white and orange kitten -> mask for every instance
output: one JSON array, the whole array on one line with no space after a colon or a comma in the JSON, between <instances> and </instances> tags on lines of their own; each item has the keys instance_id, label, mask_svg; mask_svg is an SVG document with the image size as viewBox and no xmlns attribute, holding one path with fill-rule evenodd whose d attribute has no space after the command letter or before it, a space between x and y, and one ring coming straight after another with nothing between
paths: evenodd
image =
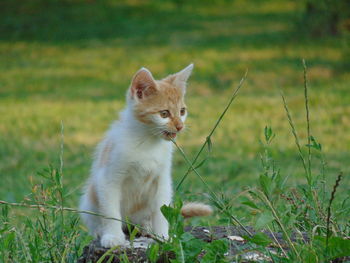
<instances>
[{"instance_id":1,"label":"white and orange kitten","mask_svg":"<svg viewBox=\"0 0 350 263\"><path fill-rule=\"evenodd\" d=\"M91 172L91 176L81 200L80 209L92 211L106 216L130 221L134 224L138 224L159 236L168 238L168 224L160 210L161 205L169 205L172 199L171 164L173 147L170 140L175 138L180 131L184 129L184 123L187 115L187 111L184 99L187 81L193 69L193 63L184 69L161 80L155 80L149 70L142 68L134 76L127 94L127 104L125 108L120 114L120 119L113 123L102 142L98 145ZM125 236L122 230L122 225L120 221L104 219L98 216L83 214L82 217L91 234L99 238L103 247L109 247L126 244ZM211 213L210 207L198 204L189 204L183 207L182 214L187 217L198 215L205 215Z\"/></svg>"}]
</instances>

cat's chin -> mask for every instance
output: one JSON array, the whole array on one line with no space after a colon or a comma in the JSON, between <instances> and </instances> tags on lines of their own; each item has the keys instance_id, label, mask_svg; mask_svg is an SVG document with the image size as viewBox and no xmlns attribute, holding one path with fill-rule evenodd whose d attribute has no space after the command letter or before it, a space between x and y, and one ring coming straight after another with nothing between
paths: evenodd
<instances>
[{"instance_id":1,"label":"cat's chin","mask_svg":"<svg viewBox=\"0 0 350 263\"><path fill-rule=\"evenodd\" d=\"M169 141L175 139L177 135L177 133L167 132L169 131L163 131L162 134L162 136L164 139Z\"/></svg>"}]
</instances>

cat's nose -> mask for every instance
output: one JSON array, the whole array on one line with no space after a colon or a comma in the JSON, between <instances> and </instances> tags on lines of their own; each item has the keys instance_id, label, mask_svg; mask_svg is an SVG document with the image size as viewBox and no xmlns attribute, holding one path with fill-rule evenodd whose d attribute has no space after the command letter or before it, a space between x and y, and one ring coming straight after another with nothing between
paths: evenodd
<instances>
[{"instance_id":1,"label":"cat's nose","mask_svg":"<svg viewBox=\"0 0 350 263\"><path fill-rule=\"evenodd\" d=\"M176 127L177 131L181 131L183 128L183 124L177 124Z\"/></svg>"}]
</instances>

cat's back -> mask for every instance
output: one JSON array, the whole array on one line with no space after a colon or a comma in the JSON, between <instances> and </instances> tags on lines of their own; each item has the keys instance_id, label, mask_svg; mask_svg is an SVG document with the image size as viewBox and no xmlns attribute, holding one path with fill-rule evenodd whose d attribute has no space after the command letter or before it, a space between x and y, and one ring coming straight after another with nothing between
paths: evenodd
<instances>
[{"instance_id":1,"label":"cat's back","mask_svg":"<svg viewBox=\"0 0 350 263\"><path fill-rule=\"evenodd\" d=\"M123 148L128 148L125 146L126 140L122 140L125 139L125 133L123 130L123 124L118 120L112 123L110 127L105 134L103 138L96 147L94 154L94 159L92 167L93 171L110 166L112 161L112 157L116 154L117 151Z\"/></svg>"}]
</instances>

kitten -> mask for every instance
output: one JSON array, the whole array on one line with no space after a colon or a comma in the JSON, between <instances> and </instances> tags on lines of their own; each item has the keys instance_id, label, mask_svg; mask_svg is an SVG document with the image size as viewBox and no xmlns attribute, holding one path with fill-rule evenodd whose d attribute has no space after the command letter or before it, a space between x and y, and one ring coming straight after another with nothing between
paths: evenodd
<instances>
[{"instance_id":1,"label":"kitten","mask_svg":"<svg viewBox=\"0 0 350 263\"><path fill-rule=\"evenodd\" d=\"M179 132L184 129L184 123L187 116L187 110L184 100L187 81L193 69L193 63L179 72L160 80L155 80L149 70L142 68L134 76L127 94L127 105L120 115L120 120L113 123L102 142L98 145L92 168L91 175L84 194L81 199L80 209L91 211L110 217L129 220L133 223L139 225L164 238L168 238L168 223L160 211L160 207L165 204L170 205L172 198L171 167L172 153L173 149L171 139L175 139ZM109 247L126 244L125 236L122 230L122 223L118 221L105 219L97 216L83 214L82 217L91 234L99 238L103 247ZM196 203L189 203L182 208L182 215L186 217L211 214L211 207Z\"/></svg>"}]
</instances>

